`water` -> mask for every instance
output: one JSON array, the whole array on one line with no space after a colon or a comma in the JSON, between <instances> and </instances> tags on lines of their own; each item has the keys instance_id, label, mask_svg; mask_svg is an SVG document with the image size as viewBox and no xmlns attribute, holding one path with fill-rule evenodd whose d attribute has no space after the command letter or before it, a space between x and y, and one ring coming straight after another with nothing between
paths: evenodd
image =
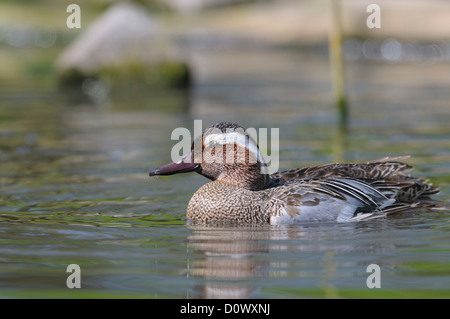
<instances>
[{"instance_id":1,"label":"water","mask_svg":"<svg viewBox=\"0 0 450 319\"><path fill-rule=\"evenodd\" d=\"M0 98L0 297L67 297L224 298L450 297L450 235L448 210L417 211L385 219L356 223L325 223L290 226L267 226L236 228L186 227L185 210L192 193L207 180L194 174L149 179L148 170L170 161L170 150L177 141L170 140L172 130L177 127L193 128L193 119L202 119L204 127L218 121L236 121L247 127L280 127L280 169L327 163L335 159L335 115L331 103L328 63L307 54L283 52L245 52L204 52L192 57L197 81L190 98L191 106L187 113L183 94L148 92L142 96L131 92L115 96L99 105L72 105L55 92L23 91L19 88L3 89ZM367 62L350 62L347 75L351 106L350 132L344 155L347 161L364 161L387 156L411 155L416 175L426 177L442 189L437 199L448 200L450 192L450 65L446 63L408 63L388 64ZM81 289L69 289L66 285L69 264L78 264L81 269ZM369 264L379 264L381 273L381 288L369 289L366 284Z\"/></svg>"}]
</instances>

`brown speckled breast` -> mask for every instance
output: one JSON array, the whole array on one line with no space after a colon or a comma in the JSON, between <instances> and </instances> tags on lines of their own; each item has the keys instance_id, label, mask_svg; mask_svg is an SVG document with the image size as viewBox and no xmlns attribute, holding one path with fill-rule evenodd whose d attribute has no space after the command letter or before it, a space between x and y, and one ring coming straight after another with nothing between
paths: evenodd
<instances>
[{"instance_id":1,"label":"brown speckled breast","mask_svg":"<svg viewBox=\"0 0 450 319\"><path fill-rule=\"evenodd\" d=\"M270 216L268 212L263 209L267 200L267 193L263 191L252 191L230 184L219 181L214 181L201 186L193 196L188 204L186 216L189 222L198 223L219 223L242 224L252 224L269 223Z\"/></svg>"}]
</instances>

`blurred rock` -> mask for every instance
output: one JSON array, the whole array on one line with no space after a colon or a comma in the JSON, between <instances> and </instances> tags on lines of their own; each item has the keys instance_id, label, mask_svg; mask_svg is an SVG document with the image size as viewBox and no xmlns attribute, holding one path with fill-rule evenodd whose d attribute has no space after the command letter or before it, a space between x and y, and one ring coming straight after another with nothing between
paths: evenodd
<instances>
[{"instance_id":1,"label":"blurred rock","mask_svg":"<svg viewBox=\"0 0 450 319\"><path fill-rule=\"evenodd\" d=\"M111 6L96 20L70 45L59 56L56 63L60 76L60 81L64 87L81 84L84 79L101 78L111 83L129 81L136 79L150 85L185 87L189 86L189 70L187 64L175 57L174 49L163 37L156 21L148 12L146 8L133 2L120 2Z\"/></svg>"},{"instance_id":2,"label":"blurred rock","mask_svg":"<svg viewBox=\"0 0 450 319\"><path fill-rule=\"evenodd\" d=\"M255 0L159 0L160 3L163 3L176 10L183 12L195 12L200 11L206 8L219 7L254 1Z\"/></svg>"}]
</instances>

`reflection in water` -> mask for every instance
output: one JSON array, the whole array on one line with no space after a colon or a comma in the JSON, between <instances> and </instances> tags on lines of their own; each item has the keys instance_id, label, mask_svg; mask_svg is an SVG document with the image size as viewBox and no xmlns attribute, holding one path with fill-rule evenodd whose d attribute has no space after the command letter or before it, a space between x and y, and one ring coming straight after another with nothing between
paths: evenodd
<instances>
[{"instance_id":1,"label":"reflection in water","mask_svg":"<svg viewBox=\"0 0 450 319\"><path fill-rule=\"evenodd\" d=\"M202 226L190 226L195 233L188 238L190 247L204 256L188 263L187 276L207 279L196 281L193 298L253 298L265 288L263 280L253 281L252 278L284 277L289 278L307 278L315 275L316 285L321 288L325 297L339 297L333 282L340 275L337 269L338 265L346 267L356 267L361 259L350 259L343 262L336 260L336 252L360 255L371 253L381 253L385 254L395 250L395 245L388 241L363 240L367 238L372 238L373 234L389 226L387 223L380 222L376 223L366 223L286 225L226 228ZM312 260L310 254L318 251L323 253L321 258ZM370 262L360 266L367 266Z\"/></svg>"},{"instance_id":2,"label":"reflection in water","mask_svg":"<svg viewBox=\"0 0 450 319\"><path fill-rule=\"evenodd\" d=\"M271 230L267 227L223 228L219 228L203 226L190 226L194 230L194 234L188 238L191 247L205 255L205 258L196 260L191 264L189 264L188 275L193 276L220 280L215 282L206 282L199 284L194 288L195 294L194 298L250 298L259 291L258 287L251 285L243 285L238 282L232 282L239 280L244 280L255 277L263 277L268 275L265 269L269 266L268 262L258 260L253 257L259 253L267 253L269 249L268 243L263 241L270 239Z\"/></svg>"}]
</instances>

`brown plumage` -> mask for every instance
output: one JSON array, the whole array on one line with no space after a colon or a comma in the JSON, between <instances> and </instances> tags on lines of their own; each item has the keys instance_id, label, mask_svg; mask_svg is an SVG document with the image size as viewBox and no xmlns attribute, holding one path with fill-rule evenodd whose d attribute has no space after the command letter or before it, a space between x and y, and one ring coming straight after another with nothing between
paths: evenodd
<instances>
[{"instance_id":1,"label":"brown plumage","mask_svg":"<svg viewBox=\"0 0 450 319\"><path fill-rule=\"evenodd\" d=\"M390 213L403 211L410 208L424 206L432 202L430 196L439 192L439 189L429 184L426 180L408 175L407 171L413 168L402 161L410 157L387 158L356 164L331 164L293 169L268 175L262 173L265 163L256 147L251 146L254 141L244 134L244 129L236 124L226 123L218 123L205 130L202 135L202 153L200 157L193 151L181 161L163 166L150 172L150 176L157 175L169 175L182 172L195 171L212 180L195 192L187 207L187 220L197 223L259 224L264 223L281 224L310 221L348 221L368 219L384 216ZM240 138L241 134L246 143L238 142L235 138Z\"/></svg>"}]
</instances>

